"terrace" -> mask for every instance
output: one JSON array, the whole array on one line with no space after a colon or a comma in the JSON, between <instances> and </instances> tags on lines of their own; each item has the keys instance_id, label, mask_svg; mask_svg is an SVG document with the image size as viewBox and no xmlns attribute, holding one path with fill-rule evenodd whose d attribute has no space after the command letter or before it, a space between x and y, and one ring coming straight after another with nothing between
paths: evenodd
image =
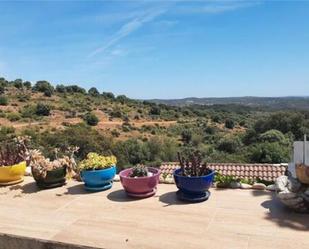
<instances>
[{"instance_id":1,"label":"terrace","mask_svg":"<svg viewBox=\"0 0 309 249\"><path fill-rule=\"evenodd\" d=\"M47 190L39 190L32 177L26 177L24 182L17 185L0 188L0 203L1 207L0 220L0 248L12 249L33 248L39 249L48 248L64 249L79 248L206 248L235 248L239 249L280 248L309 248L309 216L304 214L296 214L285 208L269 191L222 189L211 188L211 198L206 202L191 204L178 201L175 194L176 186L172 184L159 184L158 191L154 197L145 199L134 199L127 197L120 183L115 181L113 188L102 192L91 193L84 191L82 183L70 180L65 186Z\"/></svg>"}]
</instances>

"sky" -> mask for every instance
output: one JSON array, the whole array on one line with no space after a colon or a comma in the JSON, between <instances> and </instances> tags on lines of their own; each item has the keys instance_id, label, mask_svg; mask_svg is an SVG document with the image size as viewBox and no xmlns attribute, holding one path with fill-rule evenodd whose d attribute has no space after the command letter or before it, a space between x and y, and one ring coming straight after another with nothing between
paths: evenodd
<instances>
[{"instance_id":1,"label":"sky","mask_svg":"<svg viewBox=\"0 0 309 249\"><path fill-rule=\"evenodd\" d=\"M164 99L190 97L272 96L309 96L309 1L257 1L253 0L231 1L160 1L156 0L124 1L8 1L0 0L0 76L12 80L19 78L30 81L47 80L54 84L77 84L87 89L94 86L100 91L110 91L116 94L124 94L132 98L146 99L157 98Z\"/></svg>"}]
</instances>

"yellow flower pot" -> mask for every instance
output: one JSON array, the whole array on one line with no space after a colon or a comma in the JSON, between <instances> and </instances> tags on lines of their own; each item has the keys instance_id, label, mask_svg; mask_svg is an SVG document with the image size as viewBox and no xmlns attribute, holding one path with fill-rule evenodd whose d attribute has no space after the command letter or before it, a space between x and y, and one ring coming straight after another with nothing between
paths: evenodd
<instances>
[{"instance_id":1,"label":"yellow flower pot","mask_svg":"<svg viewBox=\"0 0 309 249\"><path fill-rule=\"evenodd\" d=\"M23 181L23 177L25 173L26 167L26 162L21 162L21 163L10 166L0 166L0 186L10 185L19 183Z\"/></svg>"}]
</instances>

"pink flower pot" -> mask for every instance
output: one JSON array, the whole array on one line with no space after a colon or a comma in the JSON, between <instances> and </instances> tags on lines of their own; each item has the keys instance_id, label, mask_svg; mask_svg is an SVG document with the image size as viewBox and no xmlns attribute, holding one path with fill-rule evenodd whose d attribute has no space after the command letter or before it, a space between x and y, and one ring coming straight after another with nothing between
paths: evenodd
<instances>
[{"instance_id":1,"label":"pink flower pot","mask_svg":"<svg viewBox=\"0 0 309 249\"><path fill-rule=\"evenodd\" d=\"M129 177L132 172L132 168L126 169L122 171L119 173L120 179L121 182L124 188L128 195L133 197L142 198L148 197L154 195L156 192L156 187L159 182L160 170L155 168L149 167L148 166L148 171L152 173L153 174L152 176L140 177Z\"/></svg>"}]
</instances>

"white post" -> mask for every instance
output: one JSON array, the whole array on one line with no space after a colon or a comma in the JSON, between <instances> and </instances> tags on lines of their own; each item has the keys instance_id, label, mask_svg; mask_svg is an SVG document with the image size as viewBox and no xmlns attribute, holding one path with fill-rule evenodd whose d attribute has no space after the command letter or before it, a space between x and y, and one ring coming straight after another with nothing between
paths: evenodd
<instances>
[{"instance_id":1,"label":"white post","mask_svg":"<svg viewBox=\"0 0 309 249\"><path fill-rule=\"evenodd\" d=\"M306 165L307 165L306 162L307 148L306 149L307 145L306 147L307 139L306 134L304 135L304 139L303 154L303 164Z\"/></svg>"}]
</instances>

